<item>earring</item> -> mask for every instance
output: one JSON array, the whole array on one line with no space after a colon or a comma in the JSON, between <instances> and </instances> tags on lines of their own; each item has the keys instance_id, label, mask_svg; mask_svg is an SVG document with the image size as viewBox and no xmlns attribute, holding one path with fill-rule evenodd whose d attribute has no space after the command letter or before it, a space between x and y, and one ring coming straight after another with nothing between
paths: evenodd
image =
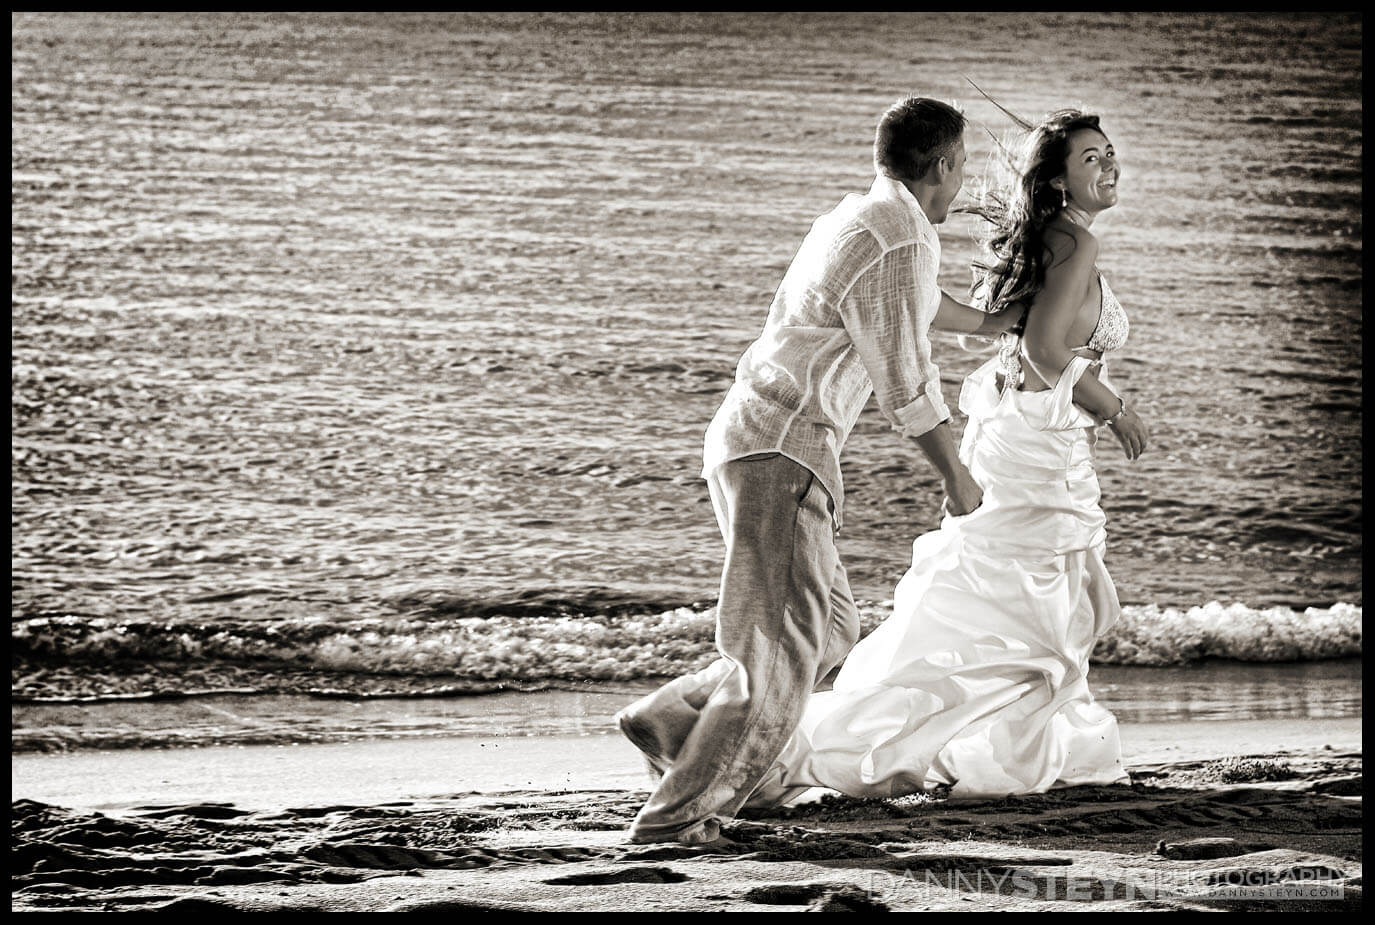
<instances>
[{"instance_id":1,"label":"earring","mask_svg":"<svg viewBox=\"0 0 1375 925\"><path fill-rule=\"evenodd\" d=\"M1067 194L1065 189L1062 189L1062 208L1067 207Z\"/></svg>"}]
</instances>

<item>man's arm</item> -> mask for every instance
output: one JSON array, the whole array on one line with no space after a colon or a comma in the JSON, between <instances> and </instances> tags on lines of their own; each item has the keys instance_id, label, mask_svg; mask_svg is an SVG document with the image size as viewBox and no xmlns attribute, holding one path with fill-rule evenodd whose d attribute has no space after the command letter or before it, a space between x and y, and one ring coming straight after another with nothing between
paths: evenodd
<instances>
[{"instance_id":1,"label":"man's arm","mask_svg":"<svg viewBox=\"0 0 1375 925\"><path fill-rule=\"evenodd\" d=\"M931 326L937 330L990 338L995 338L1010 329L1025 316L1026 306L1018 302L997 312L985 312L955 300L942 290L940 307Z\"/></svg>"},{"instance_id":2,"label":"man's arm","mask_svg":"<svg viewBox=\"0 0 1375 925\"><path fill-rule=\"evenodd\" d=\"M942 476L948 500L947 510L957 516L967 514L978 508L982 501L982 487L978 484L958 457L948 419L931 430L915 437L915 441Z\"/></svg>"},{"instance_id":3,"label":"man's arm","mask_svg":"<svg viewBox=\"0 0 1375 925\"><path fill-rule=\"evenodd\" d=\"M867 267L859 276L838 308L843 323L869 375L882 413L898 433L912 437L943 478L952 514L970 513L980 502L983 494L957 455L948 423L950 413L941 396L939 369L931 359L927 328L940 306L929 303L933 297L916 286L912 267L919 266L935 272L935 256L920 242L890 250Z\"/></svg>"}]
</instances>

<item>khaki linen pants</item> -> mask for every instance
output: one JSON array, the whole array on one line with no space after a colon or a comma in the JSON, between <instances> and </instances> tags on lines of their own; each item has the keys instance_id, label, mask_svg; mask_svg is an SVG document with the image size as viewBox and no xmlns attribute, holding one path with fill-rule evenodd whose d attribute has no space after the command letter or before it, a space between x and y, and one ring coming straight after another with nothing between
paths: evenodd
<instances>
[{"instance_id":1,"label":"khaki linen pants","mask_svg":"<svg viewBox=\"0 0 1375 925\"><path fill-rule=\"evenodd\" d=\"M711 841L718 836L720 822L731 819L750 797L794 731L814 687L842 661L859 637L859 621L843 567L837 557L829 494L809 469L775 452L724 463L707 481L726 547L718 610L716 642L721 657L704 670L675 679L617 714L623 730L664 775L629 829L632 842Z\"/></svg>"}]
</instances>

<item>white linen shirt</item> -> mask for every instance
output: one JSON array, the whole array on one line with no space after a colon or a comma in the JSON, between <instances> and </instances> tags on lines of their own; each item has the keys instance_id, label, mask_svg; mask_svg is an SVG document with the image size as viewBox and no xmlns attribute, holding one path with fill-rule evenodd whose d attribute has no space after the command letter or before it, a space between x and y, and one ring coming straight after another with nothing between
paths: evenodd
<instances>
[{"instance_id":1,"label":"white linen shirt","mask_svg":"<svg viewBox=\"0 0 1375 925\"><path fill-rule=\"evenodd\" d=\"M928 329L941 303L937 279L940 254L939 238L914 196L901 182L879 175L866 195L848 194L835 209L817 219L798 250L774 298L762 332L743 354L732 386L705 433L703 478L729 460L766 452L779 452L815 472L831 497L835 530L843 521L843 488L838 455L871 394L876 394L880 410L897 432L915 438L951 417L940 391L938 367L931 361Z\"/></svg>"}]
</instances>

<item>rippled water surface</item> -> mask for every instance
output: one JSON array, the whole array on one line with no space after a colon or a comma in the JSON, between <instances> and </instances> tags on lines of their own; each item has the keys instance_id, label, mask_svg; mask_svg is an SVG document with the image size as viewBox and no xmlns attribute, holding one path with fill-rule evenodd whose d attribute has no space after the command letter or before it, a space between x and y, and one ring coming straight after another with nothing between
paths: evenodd
<instances>
[{"instance_id":1,"label":"rippled water surface","mask_svg":"<svg viewBox=\"0 0 1375 925\"><path fill-rule=\"evenodd\" d=\"M1098 220L1102 268L1131 317L1131 338L1112 368L1154 435L1150 453L1129 465L1109 440L1098 445L1113 574L1125 603L1169 607L1235 600L1256 608L1361 603L1362 24L1358 13L1303 16L1023 15L12 15L12 602L18 620L51 614L175 621L413 618L476 613L495 602L536 612L656 612L715 597L722 548L699 469L702 434L810 221L871 181L871 127L887 104L907 91L961 100L971 118L1001 133L1008 122L960 78L966 73L1011 109L1030 114L1073 103L1098 111L1122 159L1121 204ZM907 565L912 537L937 525L940 485L913 446L891 432L871 404L844 453L848 519L841 548L858 596L883 602ZM958 296L968 283L972 219L945 224L942 284ZM937 338L948 402L981 359ZM979 126L968 132L971 171L985 164L993 144Z\"/></svg>"}]
</instances>

